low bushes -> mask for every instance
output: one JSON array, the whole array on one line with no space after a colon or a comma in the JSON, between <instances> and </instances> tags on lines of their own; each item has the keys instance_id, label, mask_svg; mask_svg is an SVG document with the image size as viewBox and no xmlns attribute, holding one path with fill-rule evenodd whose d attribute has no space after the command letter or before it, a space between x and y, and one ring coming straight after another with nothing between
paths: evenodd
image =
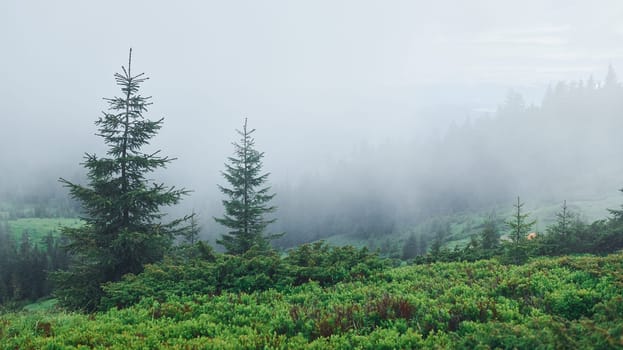
<instances>
[{"instance_id":1,"label":"low bushes","mask_svg":"<svg viewBox=\"0 0 623 350\"><path fill-rule=\"evenodd\" d=\"M180 267L181 261L153 265L143 274L106 286L112 300L128 298L127 307L110 309L89 315L62 312L5 314L0 316L0 349L75 349L98 348L125 349L319 349L336 348L381 349L619 349L623 348L623 255L540 258L521 266L506 266L492 260L428 264L377 270L374 263L366 264L372 270L361 276L361 267L340 259L353 272L341 282L323 280L323 274L312 274L310 268L346 251L320 246L304 248L325 251L326 257L305 259L309 251L292 252L286 257L271 256L257 257L255 268L266 276L254 282L235 273L251 267L237 264L235 258L225 256L195 264L189 271ZM225 271L226 283L210 279L202 285L199 281L201 267L214 267L210 272ZM297 286L296 278L282 279L287 269L293 269L310 278ZM249 283L262 286L263 290L246 292ZM123 297L122 291L135 293L132 298ZM274 286L267 285L266 279L277 282ZM141 299L140 282L145 283ZM191 288L205 288L206 293Z\"/></svg>"},{"instance_id":2,"label":"low bushes","mask_svg":"<svg viewBox=\"0 0 623 350\"><path fill-rule=\"evenodd\" d=\"M240 256L223 254L215 254L200 243L197 247L202 252L187 252L171 256L160 263L148 265L140 275L128 274L121 281L104 285L105 295L100 306L103 310L113 307L121 308L136 304L141 298L150 297L160 301L172 295L179 296L194 294L218 295L224 292L243 292L262 291L271 288L280 290L312 281L316 282L323 286L329 286L340 282L351 281L366 278L379 271L385 266L386 262L365 248L359 249L352 247L332 247L323 242L302 245L290 251L282 258L275 252L265 252L259 253L252 250Z\"/></svg>"}]
</instances>

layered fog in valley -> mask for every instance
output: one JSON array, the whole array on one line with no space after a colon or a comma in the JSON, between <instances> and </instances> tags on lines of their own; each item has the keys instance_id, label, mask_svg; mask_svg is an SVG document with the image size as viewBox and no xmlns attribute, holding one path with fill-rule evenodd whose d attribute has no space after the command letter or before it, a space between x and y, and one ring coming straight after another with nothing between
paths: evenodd
<instances>
[{"instance_id":1,"label":"layered fog in valley","mask_svg":"<svg viewBox=\"0 0 623 350\"><path fill-rule=\"evenodd\" d=\"M606 209L618 205L621 176L623 89L616 70L623 66L621 4L611 0L592 5L561 1L508 3L472 2L292 2L192 2L176 7L147 2L93 4L7 1L1 5L1 69L0 204L17 216L36 209L52 216L78 216L81 208L57 179L86 183L85 170L81 165L85 152L105 156L106 149L93 122L108 108L105 99L119 94L112 75L126 63L129 48L133 49L133 68L151 77L142 86L142 95L153 97L146 116L153 119L165 118L162 128L146 148L177 159L152 175L155 180L192 191L176 206L163 208L175 216L195 211L203 238L213 243L226 230L212 219L223 214L223 195L216 186L226 184L221 172L246 117L259 151L264 152L263 167L275 195L272 231L287 233L274 243L282 247L339 236L336 241L368 241L377 249L386 235L400 241L412 233L432 236L422 224L438 217L476 213L509 214L517 195L538 215L537 229L544 230L564 200L588 221L608 215Z\"/></svg>"}]
</instances>

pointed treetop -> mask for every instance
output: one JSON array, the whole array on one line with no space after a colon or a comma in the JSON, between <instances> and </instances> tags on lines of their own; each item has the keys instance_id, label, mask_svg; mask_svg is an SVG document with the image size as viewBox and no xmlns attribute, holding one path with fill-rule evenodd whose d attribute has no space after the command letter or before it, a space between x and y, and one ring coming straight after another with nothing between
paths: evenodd
<instances>
[{"instance_id":1,"label":"pointed treetop","mask_svg":"<svg viewBox=\"0 0 623 350\"><path fill-rule=\"evenodd\" d=\"M131 66L132 52L132 48L129 49L128 67L128 75L130 74Z\"/></svg>"},{"instance_id":2,"label":"pointed treetop","mask_svg":"<svg viewBox=\"0 0 623 350\"><path fill-rule=\"evenodd\" d=\"M610 65L609 63L608 70L605 80L605 86L608 87L613 87L617 85L618 85L618 79L615 71L611 63Z\"/></svg>"}]
</instances>

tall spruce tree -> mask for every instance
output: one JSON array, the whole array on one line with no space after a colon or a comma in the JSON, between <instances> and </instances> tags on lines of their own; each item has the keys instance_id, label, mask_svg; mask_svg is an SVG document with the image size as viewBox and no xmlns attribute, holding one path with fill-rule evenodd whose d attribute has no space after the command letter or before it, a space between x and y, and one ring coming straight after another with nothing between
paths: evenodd
<instances>
[{"instance_id":1,"label":"tall spruce tree","mask_svg":"<svg viewBox=\"0 0 623 350\"><path fill-rule=\"evenodd\" d=\"M139 87L148 79L144 74L132 75L131 68L132 50L130 49L127 69L122 66L122 72L114 75L117 85L121 88L122 96L108 99L109 109L95 123L98 128L97 135L102 137L108 148L106 157L98 157L94 154L86 154L83 165L87 169L88 187L60 178L61 182L69 189L71 196L82 204L84 225L77 228L65 227L63 232L68 242L66 248L73 260L68 270L52 274L56 287L55 293L62 305L70 308L90 311L96 309L102 294L101 283L119 280L123 274L141 272L144 264L158 261L172 243L174 236L185 230L184 222L188 217L162 224L163 215L159 207L177 204L187 191L153 182L145 176L157 169L166 167L173 159L160 156L159 151L144 153L143 149L162 127L163 119L152 121L143 117L150 103L150 98L139 95Z\"/></svg>"},{"instance_id":2,"label":"tall spruce tree","mask_svg":"<svg viewBox=\"0 0 623 350\"><path fill-rule=\"evenodd\" d=\"M523 263L528 258L526 245L527 235L537 221L528 221L529 214L523 212L522 208L524 204L520 201L520 197L517 197L517 202L514 206L515 210L511 219L506 222L510 230L509 234L511 241L508 253L509 258L513 263L518 264Z\"/></svg>"},{"instance_id":3,"label":"tall spruce tree","mask_svg":"<svg viewBox=\"0 0 623 350\"><path fill-rule=\"evenodd\" d=\"M222 201L226 214L221 218L215 218L216 222L230 229L229 233L223 235L217 243L223 245L228 253L237 255L245 253L252 248L262 251L270 249L270 240L279 237L283 234L265 234L266 227L277 219L266 219L265 215L275 211L277 207L269 205L269 201L276 195L270 193L270 187L264 187L270 173L262 173L262 159L265 154L254 149L255 142L251 135L256 129L248 130L246 117L242 131L236 130L241 137L239 143L234 143L234 156L228 158L229 164L225 164L225 170L222 174L230 185L230 187L218 186L220 190L228 198Z\"/></svg>"}]
</instances>

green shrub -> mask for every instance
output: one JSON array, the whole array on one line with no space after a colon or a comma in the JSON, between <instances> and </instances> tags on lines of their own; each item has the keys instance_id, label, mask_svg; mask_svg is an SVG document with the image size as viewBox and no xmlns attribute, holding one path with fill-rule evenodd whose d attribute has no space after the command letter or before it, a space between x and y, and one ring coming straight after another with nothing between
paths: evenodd
<instances>
[{"instance_id":1,"label":"green shrub","mask_svg":"<svg viewBox=\"0 0 623 350\"><path fill-rule=\"evenodd\" d=\"M150 297L162 301L173 295L179 296L195 294L219 294L226 291L247 293L275 288L280 290L312 281L316 281L323 286L333 285L340 282L366 278L379 271L385 266L385 262L365 248L359 249L352 247L332 247L323 242L306 244L288 252L284 259L275 252L256 252L252 250L242 255L215 254L211 252L189 253L188 248L177 255L171 256L160 263L146 265L144 270L140 275L128 274L120 282L108 283L103 286L105 295L101 300L100 309L104 310L112 307L123 308L135 304L145 297Z\"/></svg>"},{"instance_id":2,"label":"green shrub","mask_svg":"<svg viewBox=\"0 0 623 350\"><path fill-rule=\"evenodd\" d=\"M214 261L187 260L189 269L175 259L151 266L141 275L129 276L121 283L107 285L115 298L135 300L123 308L112 307L108 310L88 315L53 310L2 314L0 318L0 349L80 349L99 348L122 349L445 349L621 349L623 336L623 253L602 257L586 256L537 259L525 265L502 265L496 261L438 263L385 269L363 277L351 275L343 281L327 286L316 280L298 285L292 281L279 285L280 277L295 266L319 264L320 259L286 263L288 257L264 256L247 257L255 266L249 266L229 256L216 255ZM215 291L210 293L189 293L191 286ZM255 280L243 272L250 270L262 276ZM267 279L279 282L272 287L266 285ZM244 291L251 286L261 286L256 291ZM221 283L215 276L218 272L226 280ZM139 294L144 289L152 296Z\"/></svg>"}]
</instances>

